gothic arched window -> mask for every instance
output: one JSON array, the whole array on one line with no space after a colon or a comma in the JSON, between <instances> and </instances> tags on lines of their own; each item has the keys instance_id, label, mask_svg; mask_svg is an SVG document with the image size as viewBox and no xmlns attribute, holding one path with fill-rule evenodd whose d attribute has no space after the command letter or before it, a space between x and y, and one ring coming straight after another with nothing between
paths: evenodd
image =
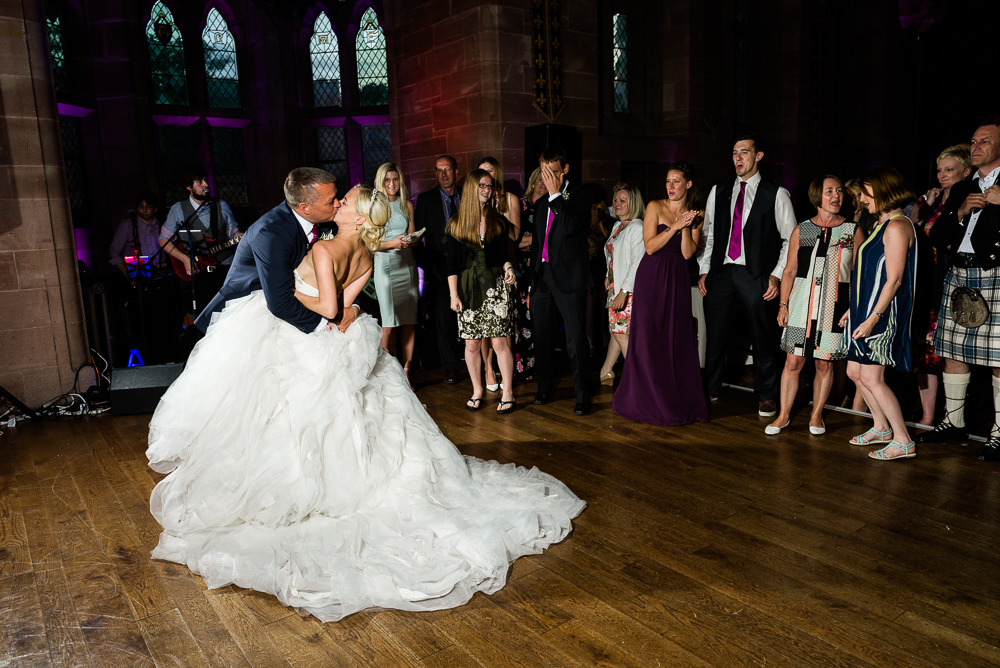
<instances>
[{"instance_id":1,"label":"gothic arched window","mask_svg":"<svg viewBox=\"0 0 1000 668\"><path fill-rule=\"evenodd\" d=\"M339 44L337 36L326 13L321 11L315 19L309 45L312 68L314 103L316 107L337 107L342 106Z\"/></svg>"},{"instance_id":2,"label":"gothic arched window","mask_svg":"<svg viewBox=\"0 0 1000 668\"><path fill-rule=\"evenodd\" d=\"M188 105L188 96L182 37L171 13L161 2L157 1L153 5L146 33L149 49L154 104Z\"/></svg>"},{"instance_id":3,"label":"gothic arched window","mask_svg":"<svg viewBox=\"0 0 1000 668\"><path fill-rule=\"evenodd\" d=\"M618 113L629 113L628 56L628 19L626 15L616 13L613 18L613 67L614 89L614 111Z\"/></svg>"},{"instance_id":4,"label":"gothic arched window","mask_svg":"<svg viewBox=\"0 0 1000 668\"><path fill-rule=\"evenodd\" d=\"M206 25L202 35L208 93L208 106L222 108L240 108L239 81L235 45L235 41L227 23L217 9L213 8L208 13Z\"/></svg>"},{"instance_id":5,"label":"gothic arched window","mask_svg":"<svg viewBox=\"0 0 1000 668\"><path fill-rule=\"evenodd\" d=\"M363 106L388 104L388 84L386 51L384 34L378 22L378 18L372 8L368 8L363 14L360 27L356 39L356 46L358 69L359 103Z\"/></svg>"},{"instance_id":6,"label":"gothic arched window","mask_svg":"<svg viewBox=\"0 0 1000 668\"><path fill-rule=\"evenodd\" d=\"M56 92L64 94L72 92L72 82L67 63L60 17L53 18L47 18L47 27Z\"/></svg>"}]
</instances>

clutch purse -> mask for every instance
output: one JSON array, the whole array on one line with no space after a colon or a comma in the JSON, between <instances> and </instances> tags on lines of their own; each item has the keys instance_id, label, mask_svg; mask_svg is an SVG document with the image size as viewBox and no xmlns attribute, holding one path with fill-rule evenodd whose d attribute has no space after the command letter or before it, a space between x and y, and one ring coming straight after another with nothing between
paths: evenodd
<instances>
[{"instance_id":1,"label":"clutch purse","mask_svg":"<svg viewBox=\"0 0 1000 668\"><path fill-rule=\"evenodd\" d=\"M990 316L989 308L980 291L966 286L960 286L951 293L951 313L953 321L960 326L967 328L974 328L986 323Z\"/></svg>"}]
</instances>

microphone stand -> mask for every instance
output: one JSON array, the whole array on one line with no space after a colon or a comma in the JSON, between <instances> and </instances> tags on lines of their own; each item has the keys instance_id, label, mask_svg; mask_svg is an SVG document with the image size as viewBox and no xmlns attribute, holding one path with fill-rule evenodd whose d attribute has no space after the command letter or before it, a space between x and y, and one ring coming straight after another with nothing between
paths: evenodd
<instances>
[{"instance_id":1,"label":"microphone stand","mask_svg":"<svg viewBox=\"0 0 1000 668\"><path fill-rule=\"evenodd\" d=\"M148 354L144 310L144 302L143 298L146 286L145 283L142 268L139 264L139 259L141 246L139 238L137 214L135 210L130 210L129 213L131 219L133 231L133 243L134 245L133 256L136 262L135 267L135 273L139 294L138 298L140 313L140 325L143 350ZM148 265L151 271L153 266Z\"/></svg>"},{"instance_id":2,"label":"microphone stand","mask_svg":"<svg viewBox=\"0 0 1000 668\"><path fill-rule=\"evenodd\" d=\"M178 229L170 238L167 242L173 244L181 238L181 233L186 233L189 258L192 271L191 275L192 303L192 316L197 314L197 294L194 288L195 275L194 270L196 266L195 261L194 247L195 243L192 238L192 232L200 232L200 230L191 230L186 227L188 222L197 215L202 208L214 201L211 197L200 204L197 209L184 219ZM154 264L155 259L164 253L165 243L150 260L150 264Z\"/></svg>"}]
</instances>

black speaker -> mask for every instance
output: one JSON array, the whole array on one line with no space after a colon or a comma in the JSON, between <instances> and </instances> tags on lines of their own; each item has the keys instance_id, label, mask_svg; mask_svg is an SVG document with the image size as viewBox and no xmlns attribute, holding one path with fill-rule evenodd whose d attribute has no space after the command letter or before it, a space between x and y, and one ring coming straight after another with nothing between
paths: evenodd
<instances>
[{"instance_id":1,"label":"black speaker","mask_svg":"<svg viewBox=\"0 0 1000 668\"><path fill-rule=\"evenodd\" d=\"M539 165L538 160L540 154L546 147L560 147L566 151L570 171L568 177L573 186L581 184L583 180L582 169L582 133L573 126L550 124L530 126L525 128L525 184L529 178L531 174Z\"/></svg>"},{"instance_id":2,"label":"black speaker","mask_svg":"<svg viewBox=\"0 0 1000 668\"><path fill-rule=\"evenodd\" d=\"M112 373L110 393L111 411L113 415L124 415L153 413L166 390L184 369L184 363L172 364L115 368Z\"/></svg>"}]
</instances>

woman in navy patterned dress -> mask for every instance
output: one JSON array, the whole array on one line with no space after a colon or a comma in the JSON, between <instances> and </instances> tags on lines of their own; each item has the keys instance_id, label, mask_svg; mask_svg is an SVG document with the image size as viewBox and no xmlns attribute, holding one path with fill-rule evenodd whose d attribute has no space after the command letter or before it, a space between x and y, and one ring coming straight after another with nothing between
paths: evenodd
<instances>
[{"instance_id":1,"label":"woman in navy patterned dress","mask_svg":"<svg viewBox=\"0 0 1000 668\"><path fill-rule=\"evenodd\" d=\"M875 459L884 460L915 457L915 446L908 433L899 402L885 382L885 366L894 366L897 371L908 372L912 369L910 325L916 274L916 235L912 222L903 214L902 207L914 198L914 194L897 171L889 167L878 167L864 178L861 203L879 217L875 228L856 253L856 262L851 282L850 309L841 322L851 334L848 340L848 375L857 385L872 412L874 427L850 440L855 445L885 444L884 448L868 454Z\"/></svg>"}]
</instances>

